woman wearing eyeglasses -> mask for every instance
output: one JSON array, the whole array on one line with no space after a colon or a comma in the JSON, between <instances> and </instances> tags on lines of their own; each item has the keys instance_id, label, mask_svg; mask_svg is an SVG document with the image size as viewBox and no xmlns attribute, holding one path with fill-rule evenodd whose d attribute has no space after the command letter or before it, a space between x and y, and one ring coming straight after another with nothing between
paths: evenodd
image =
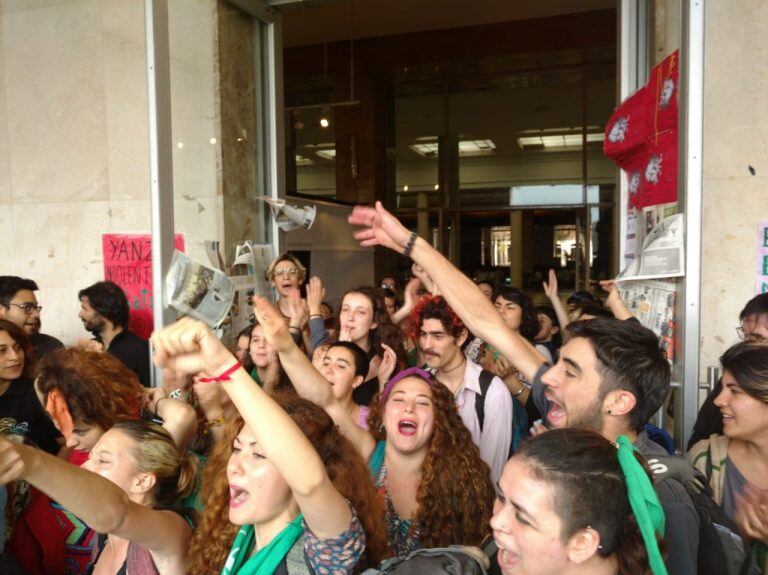
<instances>
[{"instance_id":1,"label":"woman wearing eyeglasses","mask_svg":"<svg viewBox=\"0 0 768 575\"><path fill-rule=\"evenodd\" d=\"M309 350L309 330L305 329L309 318L309 312L306 300L301 298L301 287L306 279L306 269L296 257L290 254L283 254L271 263L266 273L270 282L277 292L279 297L277 304L282 315L288 320L291 333L295 341L300 342L303 336L305 347Z\"/></svg>"}]
</instances>

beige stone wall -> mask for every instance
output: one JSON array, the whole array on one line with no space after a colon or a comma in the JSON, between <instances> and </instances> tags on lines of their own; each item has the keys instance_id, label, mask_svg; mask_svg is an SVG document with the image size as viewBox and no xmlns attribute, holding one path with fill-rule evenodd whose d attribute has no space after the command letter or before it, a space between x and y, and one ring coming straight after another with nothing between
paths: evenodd
<instances>
[{"instance_id":1,"label":"beige stone wall","mask_svg":"<svg viewBox=\"0 0 768 575\"><path fill-rule=\"evenodd\" d=\"M701 379L708 365L717 365L718 358L727 347L737 341L738 314L747 300L755 295L757 227L759 221L768 219L768 63L768 45L765 40L768 29L768 2L761 0L707 0L706 7L704 133L704 193L702 232L703 237L701 303ZM755 169L756 175L750 175L749 165Z\"/></svg>"},{"instance_id":2,"label":"beige stone wall","mask_svg":"<svg viewBox=\"0 0 768 575\"><path fill-rule=\"evenodd\" d=\"M101 234L111 232L150 232L144 17L142 0L0 0L0 243L3 247L1 273L32 277L40 286L44 330L70 343L86 334L76 316L78 307L77 290L103 278ZM176 230L186 235L188 252L202 258L202 240L222 238L219 145L218 120L215 80L215 3L211 0L170 0L169 5L172 76L172 103L174 143L174 184L176 198Z\"/></svg>"}]
</instances>

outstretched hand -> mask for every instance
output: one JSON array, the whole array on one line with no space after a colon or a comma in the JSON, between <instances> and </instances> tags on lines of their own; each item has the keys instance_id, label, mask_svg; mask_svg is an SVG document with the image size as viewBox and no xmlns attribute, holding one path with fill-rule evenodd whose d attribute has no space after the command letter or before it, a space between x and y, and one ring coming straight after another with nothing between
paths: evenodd
<instances>
[{"instance_id":1,"label":"outstretched hand","mask_svg":"<svg viewBox=\"0 0 768 575\"><path fill-rule=\"evenodd\" d=\"M385 210L381 202L377 201L374 207L356 206L348 218L348 222L352 225L363 228L354 233L354 238L364 247L381 246L402 253L408 243L411 234L394 215Z\"/></svg>"},{"instance_id":2,"label":"outstretched hand","mask_svg":"<svg viewBox=\"0 0 768 575\"><path fill-rule=\"evenodd\" d=\"M378 378L380 389L384 387L391 377L397 365L397 357L395 351L389 346L385 344L382 344L383 351L382 360L379 366L378 374Z\"/></svg>"},{"instance_id":3,"label":"outstretched hand","mask_svg":"<svg viewBox=\"0 0 768 575\"><path fill-rule=\"evenodd\" d=\"M256 319L263 329L267 341L279 352L288 350L294 343L284 317L269 301L262 297L258 296L253 296L253 309Z\"/></svg>"},{"instance_id":4,"label":"outstretched hand","mask_svg":"<svg viewBox=\"0 0 768 575\"><path fill-rule=\"evenodd\" d=\"M409 306L410 310L415 305L419 298L419 291L421 286L421 282L419 278L415 277L406 284L404 291L404 305Z\"/></svg>"},{"instance_id":5,"label":"outstretched hand","mask_svg":"<svg viewBox=\"0 0 768 575\"><path fill-rule=\"evenodd\" d=\"M326 295L326 291L319 277L314 276L309 281L306 287L306 299L308 306L310 315L321 315L321 305Z\"/></svg>"},{"instance_id":6,"label":"outstretched hand","mask_svg":"<svg viewBox=\"0 0 768 575\"><path fill-rule=\"evenodd\" d=\"M615 280L611 279L612 280L603 280L599 282L600 287L605 291L608 292L608 296L606 300L606 304L610 307L612 302L617 301L621 301L619 290Z\"/></svg>"},{"instance_id":7,"label":"outstretched hand","mask_svg":"<svg viewBox=\"0 0 768 575\"><path fill-rule=\"evenodd\" d=\"M287 297L287 303L290 314L290 326L294 328L302 329L307 322L309 317L309 312L307 302L302 300L299 288L292 288L288 290Z\"/></svg>"},{"instance_id":8,"label":"outstretched hand","mask_svg":"<svg viewBox=\"0 0 768 575\"><path fill-rule=\"evenodd\" d=\"M549 281L542 284L544 292L548 299L553 300L558 298L558 285L556 273L554 269L550 269L548 277Z\"/></svg>"},{"instance_id":9,"label":"outstretched hand","mask_svg":"<svg viewBox=\"0 0 768 575\"><path fill-rule=\"evenodd\" d=\"M155 350L154 363L158 366L171 369L181 374L193 375L201 372L212 378L233 366L235 359L231 352L218 340L204 323L190 318L184 318L167 327L153 333L150 339Z\"/></svg>"}]
</instances>

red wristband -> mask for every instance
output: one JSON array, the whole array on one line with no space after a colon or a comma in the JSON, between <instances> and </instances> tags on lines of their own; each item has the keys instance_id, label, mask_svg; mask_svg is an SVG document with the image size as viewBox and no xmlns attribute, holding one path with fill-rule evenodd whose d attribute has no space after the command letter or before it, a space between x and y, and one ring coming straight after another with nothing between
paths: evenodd
<instances>
[{"instance_id":1,"label":"red wristband","mask_svg":"<svg viewBox=\"0 0 768 575\"><path fill-rule=\"evenodd\" d=\"M241 363L237 360L234 365L228 369L218 376L213 377L209 378L201 378L197 381L204 383L219 382L226 381L230 381L230 375L242 367Z\"/></svg>"}]
</instances>

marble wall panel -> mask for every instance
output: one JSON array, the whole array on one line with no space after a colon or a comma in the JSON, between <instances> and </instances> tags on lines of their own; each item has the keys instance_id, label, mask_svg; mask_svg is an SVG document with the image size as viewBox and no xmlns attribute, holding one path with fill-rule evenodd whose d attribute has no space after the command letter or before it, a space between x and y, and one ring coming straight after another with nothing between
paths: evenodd
<instances>
[{"instance_id":1,"label":"marble wall panel","mask_svg":"<svg viewBox=\"0 0 768 575\"><path fill-rule=\"evenodd\" d=\"M220 194L220 161L218 123L219 116L216 83L217 66L214 62L218 54L216 49L215 0L171 0L168 7L169 15L169 34L171 65L171 101L172 111L174 192L176 196L198 198Z\"/></svg>"},{"instance_id":2,"label":"marble wall panel","mask_svg":"<svg viewBox=\"0 0 768 575\"><path fill-rule=\"evenodd\" d=\"M110 205L106 200L92 202L46 203L15 205L13 211L13 256L16 263L16 271L36 280L45 296L43 318L48 332L71 341L84 335L77 316L78 309L77 290L103 278L103 261L101 253L101 233L110 229Z\"/></svg>"},{"instance_id":3,"label":"marble wall panel","mask_svg":"<svg viewBox=\"0 0 768 575\"><path fill-rule=\"evenodd\" d=\"M36 9L5 12L2 22L2 48L5 64L5 82L10 151L10 162L13 199L15 203L33 203L43 201L88 201L105 200L108 196L107 146L105 124L103 52L99 0L83 0L52 5Z\"/></svg>"},{"instance_id":4,"label":"marble wall panel","mask_svg":"<svg viewBox=\"0 0 768 575\"><path fill-rule=\"evenodd\" d=\"M102 0L101 7L105 85L105 104L109 170L109 192L111 200L148 199L150 191L148 127L147 122L147 87L144 9L144 3L140 0Z\"/></svg>"},{"instance_id":5,"label":"marble wall panel","mask_svg":"<svg viewBox=\"0 0 768 575\"><path fill-rule=\"evenodd\" d=\"M223 240L222 209L222 196L213 197L187 198L177 198L175 205L175 231L184 234L186 242L186 252L194 259L203 263L208 261L204 246L204 240ZM222 253L226 261L228 254ZM230 260L235 254L229 254Z\"/></svg>"},{"instance_id":6,"label":"marble wall panel","mask_svg":"<svg viewBox=\"0 0 768 575\"><path fill-rule=\"evenodd\" d=\"M10 165L9 160L10 150L8 136L8 123L5 92L4 54L0 48L0 205L10 204L11 198L10 175ZM0 30L2 30L2 23L4 15L0 12Z\"/></svg>"},{"instance_id":7,"label":"marble wall panel","mask_svg":"<svg viewBox=\"0 0 768 575\"><path fill-rule=\"evenodd\" d=\"M714 0L706 5L704 144L704 185L703 189L700 380L704 378L707 366L718 365L718 358L726 348L737 341L738 314L748 300L755 295L757 223L768 218L768 113L764 94L768 86L768 64L753 61L766 55L764 32L768 23L768 3L748 0Z\"/></svg>"},{"instance_id":8,"label":"marble wall panel","mask_svg":"<svg viewBox=\"0 0 768 575\"><path fill-rule=\"evenodd\" d=\"M54 6L60 4L64 4L77 2L81 0L3 0L0 4L0 12L10 12L31 10L36 9Z\"/></svg>"}]
</instances>

